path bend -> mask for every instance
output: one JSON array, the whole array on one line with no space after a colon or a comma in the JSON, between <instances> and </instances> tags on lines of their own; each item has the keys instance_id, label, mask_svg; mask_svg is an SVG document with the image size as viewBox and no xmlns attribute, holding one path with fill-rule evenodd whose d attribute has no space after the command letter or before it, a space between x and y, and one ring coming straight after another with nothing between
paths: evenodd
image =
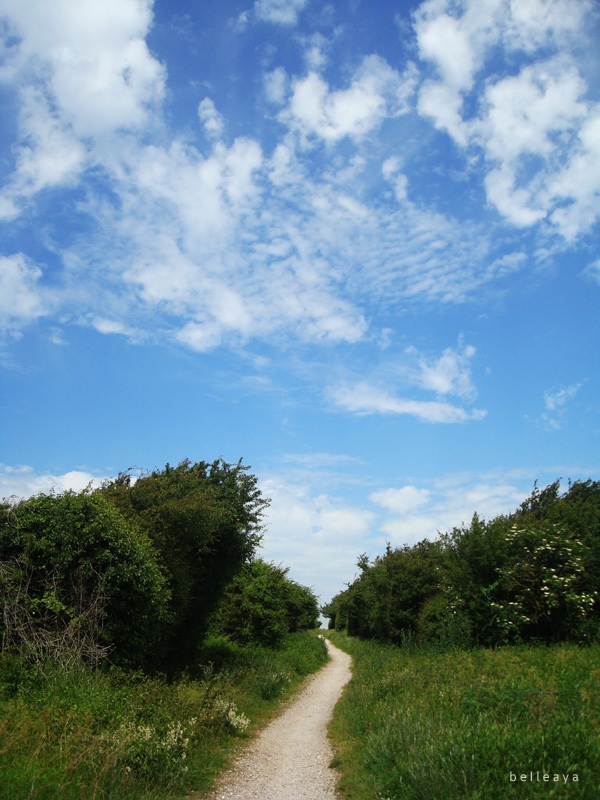
<instances>
[{"instance_id":1,"label":"path bend","mask_svg":"<svg viewBox=\"0 0 600 800\"><path fill-rule=\"evenodd\" d=\"M329 766L333 755L327 735L327 729L334 707L341 695L344 686L351 679L351 657L326 640L330 658L326 665L309 679L285 710L270 723L235 761L230 770L223 775L211 796L211 800L336 800L336 774Z\"/></svg>"}]
</instances>

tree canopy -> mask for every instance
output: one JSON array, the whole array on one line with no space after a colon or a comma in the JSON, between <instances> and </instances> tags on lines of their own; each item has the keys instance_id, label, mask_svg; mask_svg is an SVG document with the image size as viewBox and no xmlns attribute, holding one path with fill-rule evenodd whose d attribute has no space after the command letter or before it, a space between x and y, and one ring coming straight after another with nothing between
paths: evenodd
<instances>
[{"instance_id":1,"label":"tree canopy","mask_svg":"<svg viewBox=\"0 0 600 800\"><path fill-rule=\"evenodd\" d=\"M254 559L262 537L262 518L269 501L262 496L257 479L241 461L231 465L220 459L210 463L186 460L136 477L128 470L93 491L42 494L16 503L3 503L0 527L0 597L2 601L2 649L23 649L33 658L62 655L96 661L108 653L118 663L154 669L178 670L192 663L212 618L220 618L224 631L237 638L275 643L282 633L314 625L319 610L313 592L286 578L286 570Z\"/></svg>"}]
</instances>

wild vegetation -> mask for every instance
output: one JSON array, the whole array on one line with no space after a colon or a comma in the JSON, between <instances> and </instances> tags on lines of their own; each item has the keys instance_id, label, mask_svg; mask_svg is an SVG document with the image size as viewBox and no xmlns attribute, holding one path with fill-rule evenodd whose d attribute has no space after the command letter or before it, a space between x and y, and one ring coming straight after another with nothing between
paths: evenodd
<instances>
[{"instance_id":1,"label":"wild vegetation","mask_svg":"<svg viewBox=\"0 0 600 800\"><path fill-rule=\"evenodd\" d=\"M354 656L354 677L336 711L332 731L344 795L355 800L443 800L568 797L595 798L600 780L600 661L598 600L600 596L600 482L575 482L561 495L558 482L532 493L514 513L487 522L475 514L470 524L410 547L390 548L371 563L365 555L358 557L359 577L321 610L330 618L331 638Z\"/></svg>"},{"instance_id":2,"label":"wild vegetation","mask_svg":"<svg viewBox=\"0 0 600 800\"><path fill-rule=\"evenodd\" d=\"M331 632L333 641L354 656L353 679L335 710L331 729L343 796L357 800L499 800L510 798L576 798L595 800L600 779L600 691L600 647L568 644L443 650L410 642L397 646Z\"/></svg>"},{"instance_id":3,"label":"wild vegetation","mask_svg":"<svg viewBox=\"0 0 600 800\"><path fill-rule=\"evenodd\" d=\"M318 609L315 593L287 578L287 570L257 558L263 512L268 504L245 466L185 461L138 477L125 472L96 490L43 494L18 502L3 502L0 526L0 600L2 606L0 672L0 798L168 798L208 786L237 739L247 735L302 678L323 664L327 656L323 642L307 631L317 625Z\"/></svg>"},{"instance_id":4,"label":"wild vegetation","mask_svg":"<svg viewBox=\"0 0 600 800\"><path fill-rule=\"evenodd\" d=\"M435 541L424 540L411 547L390 548L370 564L365 555L358 558L360 576L321 610L335 629L359 636L399 645L409 638L421 643L434 643L467 647L525 643L594 642L600 633L600 482L575 482L561 495L558 481L539 491L537 487L514 513L486 521L475 514L470 524L440 535Z\"/></svg>"}]
</instances>

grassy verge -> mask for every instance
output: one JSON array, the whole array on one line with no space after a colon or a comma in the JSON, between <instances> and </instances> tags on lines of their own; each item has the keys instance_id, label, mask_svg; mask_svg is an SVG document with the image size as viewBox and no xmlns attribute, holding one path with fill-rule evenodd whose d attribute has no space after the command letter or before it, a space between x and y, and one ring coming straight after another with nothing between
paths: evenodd
<instances>
[{"instance_id":1,"label":"grassy verge","mask_svg":"<svg viewBox=\"0 0 600 800\"><path fill-rule=\"evenodd\" d=\"M334 763L341 772L341 791L351 800L504 800L508 798L597 798L600 776L600 647L508 647L497 650L430 652L360 641L335 632L330 638L354 657L353 679L336 709L331 729L336 755Z\"/></svg>"},{"instance_id":2,"label":"grassy verge","mask_svg":"<svg viewBox=\"0 0 600 800\"><path fill-rule=\"evenodd\" d=\"M188 678L174 682L119 671L93 672L83 669L66 672L48 668L43 671L28 669L14 659L0 660L0 800L163 800L180 799L188 790L206 792L242 738L250 735L296 687L305 676L318 669L327 660L323 642L311 633L290 634L276 651L258 647L240 649L221 639L207 643L201 660L206 665L194 679Z\"/></svg>"}]
</instances>

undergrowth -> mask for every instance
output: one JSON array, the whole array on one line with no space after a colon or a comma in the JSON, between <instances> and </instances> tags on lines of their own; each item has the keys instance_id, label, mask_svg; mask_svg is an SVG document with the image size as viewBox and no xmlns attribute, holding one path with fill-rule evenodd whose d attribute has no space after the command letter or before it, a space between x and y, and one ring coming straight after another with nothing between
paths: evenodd
<instances>
[{"instance_id":1,"label":"undergrowth","mask_svg":"<svg viewBox=\"0 0 600 800\"><path fill-rule=\"evenodd\" d=\"M355 639L333 632L331 640L354 657L353 678L335 712L331 730L335 752L334 764L341 771L341 791L352 800L502 800L509 798L596 798L600 781L600 647L578 647L573 645L505 647L497 650L443 651L421 649L410 643L404 648Z\"/></svg>"},{"instance_id":2,"label":"undergrowth","mask_svg":"<svg viewBox=\"0 0 600 800\"><path fill-rule=\"evenodd\" d=\"M119 670L61 669L50 664L32 668L13 656L0 659L0 800L8 800L171 800L189 791L206 792L242 737L248 737L296 687L303 677L318 669L327 659L324 643L310 632L289 634L278 649L258 647L239 648L222 637L206 642L196 673L173 681Z\"/></svg>"}]
</instances>

